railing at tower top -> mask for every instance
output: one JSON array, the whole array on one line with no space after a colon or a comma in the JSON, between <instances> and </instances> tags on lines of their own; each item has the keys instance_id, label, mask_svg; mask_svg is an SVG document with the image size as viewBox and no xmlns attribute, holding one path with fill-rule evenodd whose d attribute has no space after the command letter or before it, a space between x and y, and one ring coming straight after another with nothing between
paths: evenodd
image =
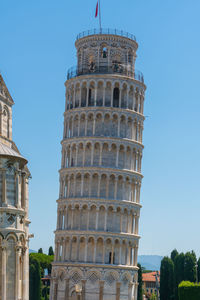
<instances>
[{"instance_id":1,"label":"railing at tower top","mask_svg":"<svg viewBox=\"0 0 200 300\"><path fill-rule=\"evenodd\" d=\"M142 72L141 72L137 70L133 70L129 64L126 64L114 63L110 65L105 65L105 64L97 66L95 64L76 66L70 68L67 73L67 80L68 80L75 77L83 75L87 75L106 74L115 74L122 75L133 78L138 81L144 83L144 78Z\"/></svg>"},{"instance_id":2,"label":"railing at tower top","mask_svg":"<svg viewBox=\"0 0 200 300\"><path fill-rule=\"evenodd\" d=\"M105 34L116 35L128 38L133 40L136 41L136 37L132 34L129 33L122 30L112 29L106 28L102 28L100 29L93 29L85 31L82 32L78 34L76 40L77 40L84 37L92 35L101 34Z\"/></svg>"}]
</instances>

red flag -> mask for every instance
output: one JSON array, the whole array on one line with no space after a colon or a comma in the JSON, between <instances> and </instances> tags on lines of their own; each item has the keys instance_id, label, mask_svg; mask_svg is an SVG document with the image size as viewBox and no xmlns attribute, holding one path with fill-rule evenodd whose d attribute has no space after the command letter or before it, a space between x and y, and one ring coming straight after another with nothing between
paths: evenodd
<instances>
[{"instance_id":1,"label":"red flag","mask_svg":"<svg viewBox=\"0 0 200 300\"><path fill-rule=\"evenodd\" d=\"M98 0L97 1L95 15L95 19L98 15Z\"/></svg>"}]
</instances>

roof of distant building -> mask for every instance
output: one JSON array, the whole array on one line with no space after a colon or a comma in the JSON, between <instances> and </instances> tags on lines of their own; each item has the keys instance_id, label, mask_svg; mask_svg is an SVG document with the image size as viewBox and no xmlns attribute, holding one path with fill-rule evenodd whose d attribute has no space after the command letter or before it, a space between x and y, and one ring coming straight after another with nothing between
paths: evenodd
<instances>
[{"instance_id":1,"label":"roof of distant building","mask_svg":"<svg viewBox=\"0 0 200 300\"><path fill-rule=\"evenodd\" d=\"M142 276L142 281L145 282L143 281L148 282L146 281L151 282L155 282L156 280L156 275L158 272L158 281L160 281L160 272L154 271L155 272L143 273Z\"/></svg>"}]
</instances>

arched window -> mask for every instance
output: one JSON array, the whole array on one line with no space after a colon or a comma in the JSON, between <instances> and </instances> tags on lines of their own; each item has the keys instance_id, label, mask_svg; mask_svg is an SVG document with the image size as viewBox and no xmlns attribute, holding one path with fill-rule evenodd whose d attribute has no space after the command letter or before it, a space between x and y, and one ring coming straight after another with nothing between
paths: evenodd
<instances>
[{"instance_id":1,"label":"arched window","mask_svg":"<svg viewBox=\"0 0 200 300\"><path fill-rule=\"evenodd\" d=\"M113 91L113 107L119 107L119 88L117 87L115 87Z\"/></svg>"}]
</instances>

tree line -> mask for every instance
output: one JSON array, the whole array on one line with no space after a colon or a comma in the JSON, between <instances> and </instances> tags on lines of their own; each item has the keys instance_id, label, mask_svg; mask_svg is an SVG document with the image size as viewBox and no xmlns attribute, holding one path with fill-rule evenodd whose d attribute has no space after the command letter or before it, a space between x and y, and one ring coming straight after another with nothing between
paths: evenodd
<instances>
[{"instance_id":1,"label":"tree line","mask_svg":"<svg viewBox=\"0 0 200 300\"><path fill-rule=\"evenodd\" d=\"M49 298L49 292L50 288L49 285L43 285L42 282L41 278L45 277L45 272L47 272L49 276L51 273L51 263L53 262L54 256L53 247L49 247L48 255L43 253L43 252L42 248L38 249L38 253L30 253L29 256L29 299L32 300L48 300Z\"/></svg>"},{"instance_id":2,"label":"tree line","mask_svg":"<svg viewBox=\"0 0 200 300\"><path fill-rule=\"evenodd\" d=\"M179 253L175 248L171 253L170 257L164 257L161 262L160 273L160 300L179 300L179 296L178 287L181 282L185 281L193 283L198 282L198 279L200 279L200 257L198 260L194 251L183 253L184 252Z\"/></svg>"}]
</instances>

